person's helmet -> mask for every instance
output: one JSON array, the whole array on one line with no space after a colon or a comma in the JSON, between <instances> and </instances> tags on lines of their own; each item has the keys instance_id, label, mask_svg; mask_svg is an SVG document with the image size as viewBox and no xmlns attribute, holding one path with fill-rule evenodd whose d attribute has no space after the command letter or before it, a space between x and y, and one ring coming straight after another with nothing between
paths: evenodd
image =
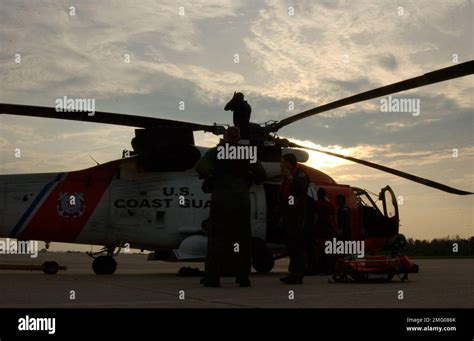
<instances>
[{"instance_id":1,"label":"person's helmet","mask_svg":"<svg viewBox=\"0 0 474 341\"><path fill-rule=\"evenodd\" d=\"M224 135L224 139L226 142L237 143L240 139L240 129L237 127L231 126L225 131Z\"/></svg>"},{"instance_id":2,"label":"person's helmet","mask_svg":"<svg viewBox=\"0 0 474 341\"><path fill-rule=\"evenodd\" d=\"M244 94L240 92L234 92L234 94L233 99L237 101L243 101L244 99Z\"/></svg>"}]
</instances>

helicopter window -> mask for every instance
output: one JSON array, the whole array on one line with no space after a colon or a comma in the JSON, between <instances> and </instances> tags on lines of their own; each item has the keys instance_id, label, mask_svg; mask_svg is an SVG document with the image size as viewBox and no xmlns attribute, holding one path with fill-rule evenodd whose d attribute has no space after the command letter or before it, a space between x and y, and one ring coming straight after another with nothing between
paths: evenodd
<instances>
[{"instance_id":1,"label":"helicopter window","mask_svg":"<svg viewBox=\"0 0 474 341\"><path fill-rule=\"evenodd\" d=\"M360 201L360 202L362 205L371 207L372 205L368 199L364 197L359 197Z\"/></svg>"},{"instance_id":2,"label":"helicopter window","mask_svg":"<svg viewBox=\"0 0 474 341\"><path fill-rule=\"evenodd\" d=\"M360 209L361 225L366 234L366 237L382 236L386 235L386 231L380 227L384 226L384 215L377 204L367 192L367 191L360 189L356 189L356 194L361 204Z\"/></svg>"},{"instance_id":3,"label":"helicopter window","mask_svg":"<svg viewBox=\"0 0 474 341\"><path fill-rule=\"evenodd\" d=\"M390 187L386 186L388 187L383 188L380 195L383 202L383 209L384 213L387 218L392 218L398 215L398 205L394 194Z\"/></svg>"},{"instance_id":4,"label":"helicopter window","mask_svg":"<svg viewBox=\"0 0 474 341\"><path fill-rule=\"evenodd\" d=\"M359 199L361 203L365 206L369 207L379 212L380 213L382 213L379 207L375 201L371 198L367 192L362 193L364 194L359 195Z\"/></svg>"},{"instance_id":5,"label":"helicopter window","mask_svg":"<svg viewBox=\"0 0 474 341\"><path fill-rule=\"evenodd\" d=\"M396 214L396 209L394 204L392 200L391 194L387 191L384 194L384 205L385 213L388 218L391 218L395 216Z\"/></svg>"}]
</instances>

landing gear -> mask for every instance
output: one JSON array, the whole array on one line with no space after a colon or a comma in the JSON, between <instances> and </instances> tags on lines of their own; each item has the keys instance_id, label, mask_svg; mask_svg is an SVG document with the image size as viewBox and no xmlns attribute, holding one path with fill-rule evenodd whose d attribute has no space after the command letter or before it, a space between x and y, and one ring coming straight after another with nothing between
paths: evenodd
<instances>
[{"instance_id":1,"label":"landing gear","mask_svg":"<svg viewBox=\"0 0 474 341\"><path fill-rule=\"evenodd\" d=\"M110 275L115 272L117 267L117 263L114 257L117 256L121 249L120 247L114 255L115 246L111 246L105 247L100 251L95 253L86 253L94 259L92 264L92 268L95 274L100 275ZM101 254L106 252L106 255L102 255L98 256L97 255Z\"/></svg>"},{"instance_id":2,"label":"landing gear","mask_svg":"<svg viewBox=\"0 0 474 341\"><path fill-rule=\"evenodd\" d=\"M252 264L255 270L260 273L268 273L273 269L274 265L274 260L273 253L268 248L263 240L258 238L252 238Z\"/></svg>"},{"instance_id":3,"label":"landing gear","mask_svg":"<svg viewBox=\"0 0 474 341\"><path fill-rule=\"evenodd\" d=\"M98 275L107 275L112 274L116 271L117 265L117 263L113 257L114 256L103 255L105 256L100 256L94 259L92 266L94 272Z\"/></svg>"}]
</instances>

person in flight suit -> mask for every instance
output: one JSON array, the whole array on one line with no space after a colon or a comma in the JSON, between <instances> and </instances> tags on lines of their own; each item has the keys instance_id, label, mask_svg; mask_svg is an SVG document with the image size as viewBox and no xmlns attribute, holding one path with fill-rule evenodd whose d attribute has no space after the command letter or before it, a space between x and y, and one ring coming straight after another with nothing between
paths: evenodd
<instances>
[{"instance_id":1,"label":"person in flight suit","mask_svg":"<svg viewBox=\"0 0 474 341\"><path fill-rule=\"evenodd\" d=\"M229 110L233 111L233 120L234 126L239 128L240 132L241 138L245 139L249 138L249 122L251 114L251 107L248 102L244 100L244 94L240 92L234 92L232 99L225 105L224 110L229 112Z\"/></svg>"},{"instance_id":2,"label":"person in flight suit","mask_svg":"<svg viewBox=\"0 0 474 341\"><path fill-rule=\"evenodd\" d=\"M344 195L340 194L336 196L336 201L338 205L337 214L338 235L341 239L346 241L350 241L352 236L351 233L351 211L350 207L346 204Z\"/></svg>"},{"instance_id":3,"label":"person in flight suit","mask_svg":"<svg viewBox=\"0 0 474 341\"><path fill-rule=\"evenodd\" d=\"M208 151L196 165L196 169L200 176L208 181L207 185L208 189L212 194L211 199L211 209L208 230L208 244L205 268L205 277L202 282L205 287L220 287L219 275L229 261L235 265L236 281L242 287L247 287L251 285L249 278L251 267L251 236L249 187L254 183L263 182L266 178L265 170L259 161L252 163L247 159L218 159L218 149L219 145L237 146L240 139L240 130L236 127L231 127L226 130L223 142Z\"/></svg>"},{"instance_id":4,"label":"person in flight suit","mask_svg":"<svg viewBox=\"0 0 474 341\"><path fill-rule=\"evenodd\" d=\"M281 170L282 180L280 188L278 209L281 215L281 225L290 260L288 269L289 275L280 279L283 283L290 284L302 284L308 261L305 245L305 216L306 196L309 184L309 176L301 169L297 167L297 160L295 154L284 154L281 160Z\"/></svg>"},{"instance_id":5,"label":"person in flight suit","mask_svg":"<svg viewBox=\"0 0 474 341\"><path fill-rule=\"evenodd\" d=\"M317 269L324 271L327 273L332 273L333 269L334 256L325 253L324 242L336 237L337 237L335 217L335 209L332 203L326 198L326 190L323 188L319 188L317 192L317 200L315 204L315 213L314 220L316 235L317 240L318 238L318 243L316 243L316 251L314 255L319 258L316 260L317 264Z\"/></svg>"}]
</instances>

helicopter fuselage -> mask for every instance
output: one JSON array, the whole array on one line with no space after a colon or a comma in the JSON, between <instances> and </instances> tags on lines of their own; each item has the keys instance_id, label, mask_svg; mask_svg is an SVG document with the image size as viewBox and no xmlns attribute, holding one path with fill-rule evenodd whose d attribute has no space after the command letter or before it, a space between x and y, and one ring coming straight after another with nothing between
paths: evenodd
<instances>
[{"instance_id":1,"label":"helicopter fuselage","mask_svg":"<svg viewBox=\"0 0 474 341\"><path fill-rule=\"evenodd\" d=\"M0 237L5 238L113 246L128 245L133 248L150 250L164 254L173 255L172 251L182 249L185 244L189 250L189 238L196 240L196 235L205 240L205 223L209 216L210 196L201 190L202 182L195 170L151 172L144 168L138 156L113 161L83 170L59 173L0 175ZM263 184L250 187L252 236L270 245L284 244L276 231L275 210L279 185L279 163L263 163L269 179ZM345 195L347 205L351 207L352 239L361 239L361 201L350 186L338 184L326 174L301 164L311 179L310 192L313 197L320 186L327 190L327 199L335 204L337 194ZM202 259L205 255L205 244L193 245L192 253L185 249L182 258ZM175 258L180 258L180 252L174 254ZM202 154L207 148L199 148Z\"/></svg>"}]
</instances>

